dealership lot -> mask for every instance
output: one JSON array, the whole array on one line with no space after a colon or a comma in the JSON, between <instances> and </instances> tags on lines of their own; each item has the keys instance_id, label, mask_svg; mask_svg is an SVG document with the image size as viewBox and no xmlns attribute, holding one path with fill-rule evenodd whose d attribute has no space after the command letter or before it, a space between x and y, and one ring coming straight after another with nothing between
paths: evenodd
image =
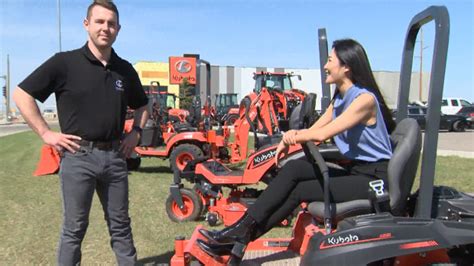
<instances>
[{"instance_id":1,"label":"dealership lot","mask_svg":"<svg viewBox=\"0 0 474 266\"><path fill-rule=\"evenodd\" d=\"M474 129L469 129L464 132L456 132L440 131L438 141L438 155L442 155L446 156L451 155L456 155L469 158L474 158ZM8 125L0 125L0 137L24 131L30 130L26 124L12 124ZM57 123L52 123L57 125Z\"/></svg>"}]
</instances>

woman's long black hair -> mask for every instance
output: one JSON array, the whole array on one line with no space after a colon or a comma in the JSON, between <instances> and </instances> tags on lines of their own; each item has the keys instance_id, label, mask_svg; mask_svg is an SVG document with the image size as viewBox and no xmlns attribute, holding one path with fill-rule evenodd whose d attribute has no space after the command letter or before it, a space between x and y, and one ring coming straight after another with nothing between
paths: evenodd
<instances>
[{"instance_id":1,"label":"woman's long black hair","mask_svg":"<svg viewBox=\"0 0 474 266\"><path fill-rule=\"evenodd\" d=\"M347 66L350 70L349 77L353 83L359 87L367 89L375 95L380 105L385 124L389 133L390 134L396 126L391 113L387 106L376 82L366 53L364 49L357 41L350 39L342 39L334 41L332 46L339 60L341 65ZM334 96L334 97L339 93L337 89Z\"/></svg>"}]
</instances>

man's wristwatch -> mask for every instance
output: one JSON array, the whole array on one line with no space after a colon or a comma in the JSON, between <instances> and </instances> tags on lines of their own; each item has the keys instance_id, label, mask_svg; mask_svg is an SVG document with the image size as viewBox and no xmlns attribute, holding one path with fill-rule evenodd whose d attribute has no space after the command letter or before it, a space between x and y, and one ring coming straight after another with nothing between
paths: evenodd
<instances>
[{"instance_id":1,"label":"man's wristwatch","mask_svg":"<svg viewBox=\"0 0 474 266\"><path fill-rule=\"evenodd\" d=\"M143 129L139 126L133 126L132 129L133 130L140 134L141 136Z\"/></svg>"}]
</instances>

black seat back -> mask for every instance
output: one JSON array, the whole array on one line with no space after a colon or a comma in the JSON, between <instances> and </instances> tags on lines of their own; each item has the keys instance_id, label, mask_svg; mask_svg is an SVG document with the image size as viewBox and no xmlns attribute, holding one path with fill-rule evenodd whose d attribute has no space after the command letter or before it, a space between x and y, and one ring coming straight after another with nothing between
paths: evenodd
<instances>
[{"instance_id":1,"label":"black seat back","mask_svg":"<svg viewBox=\"0 0 474 266\"><path fill-rule=\"evenodd\" d=\"M393 153L388 165L388 170L389 191L391 212L395 215L404 215L406 203L413 184L417 169L421 150L421 132L418 124L415 119L405 118L400 122L392 133L390 137L392 143ZM330 213L332 217L336 222L347 217L369 213L373 211L373 207L369 199L361 199L339 203L331 203ZM324 216L324 202L311 202L308 207L309 212L318 220L322 220Z\"/></svg>"},{"instance_id":2,"label":"black seat back","mask_svg":"<svg viewBox=\"0 0 474 266\"><path fill-rule=\"evenodd\" d=\"M304 99L301 104L300 104L294 108L291 114L289 122L289 129L301 129L310 127L314 121L314 116L317 96L313 93L309 93Z\"/></svg>"},{"instance_id":3,"label":"black seat back","mask_svg":"<svg viewBox=\"0 0 474 266\"><path fill-rule=\"evenodd\" d=\"M388 165L389 190L391 210L394 215L402 215L415 178L421 151L421 143L422 141L420 128L416 120L409 118L404 118L397 126L390 136L392 142L393 154Z\"/></svg>"}]
</instances>

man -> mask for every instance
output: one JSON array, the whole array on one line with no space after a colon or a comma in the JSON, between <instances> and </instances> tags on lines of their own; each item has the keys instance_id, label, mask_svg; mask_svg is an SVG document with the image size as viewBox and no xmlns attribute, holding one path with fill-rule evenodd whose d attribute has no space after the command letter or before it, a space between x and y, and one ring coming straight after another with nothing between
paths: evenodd
<instances>
[{"instance_id":1,"label":"man","mask_svg":"<svg viewBox=\"0 0 474 266\"><path fill-rule=\"evenodd\" d=\"M78 265L81 260L81 246L88 224L88 219L94 191L98 194L104 211L111 238L111 244L119 265L133 265L137 256L133 241L128 210L128 178L125 158L130 156L140 137L141 130L148 116L146 109L147 99L136 72L131 64L117 56L112 46L120 29L118 9L113 2L104 0L95 0L88 8L86 17L83 23L88 35L87 43L80 49L56 54L39 67L16 88L13 97L23 116L33 130L41 137L43 141L57 149L61 155L60 176L64 217L58 252L58 265ZM41 116L35 99L44 102L52 92L56 97L61 132L53 132ZM121 140L127 105L135 110L133 130Z\"/></svg>"}]
</instances>

